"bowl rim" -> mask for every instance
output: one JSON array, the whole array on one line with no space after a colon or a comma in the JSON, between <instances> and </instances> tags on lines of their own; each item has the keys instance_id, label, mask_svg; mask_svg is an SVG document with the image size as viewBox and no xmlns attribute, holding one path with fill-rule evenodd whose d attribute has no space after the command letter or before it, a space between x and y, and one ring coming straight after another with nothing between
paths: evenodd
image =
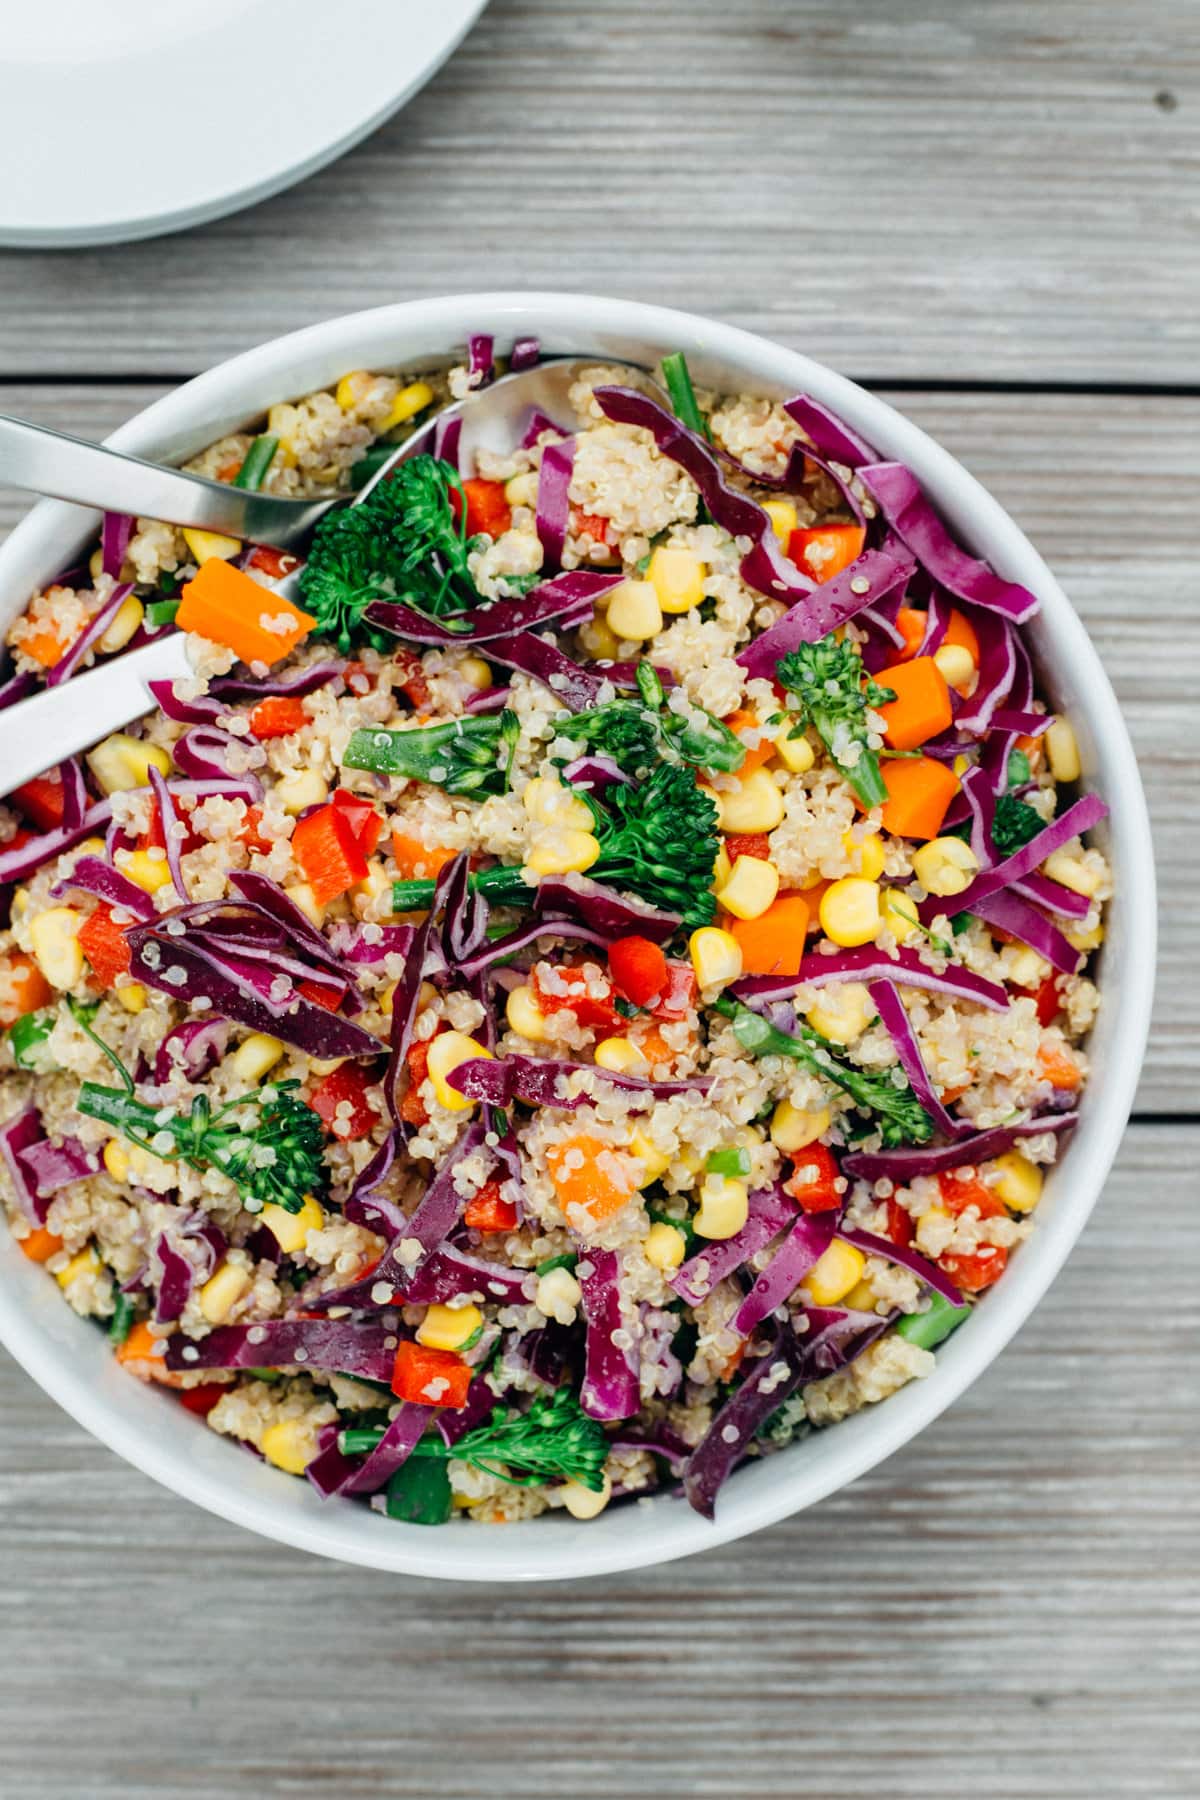
<instances>
[{"instance_id":1,"label":"bowl rim","mask_svg":"<svg viewBox=\"0 0 1200 1800\"><path fill-rule=\"evenodd\" d=\"M1101 982L1107 1063L1085 1091L1081 1119L1036 1232L984 1305L940 1352L935 1372L802 1445L740 1470L723 1492L716 1522L703 1520L677 1498L657 1495L583 1525L558 1516L497 1529L430 1533L353 1507L324 1508L304 1485L247 1457L236 1461L237 1445L197 1427L163 1392L131 1387L113 1366L89 1368L85 1339L100 1335L72 1312L10 1242L0 1255L0 1339L30 1376L85 1429L162 1486L268 1539L359 1566L452 1580L562 1580L637 1569L716 1547L814 1504L872 1469L936 1418L985 1370L1042 1298L1078 1237L1108 1174L1131 1109L1149 1028L1155 965L1155 878L1149 820L1135 754L1116 697L1084 627L1045 562L999 503L948 451L885 401L810 358L730 325L674 309L587 294L507 291L434 297L340 315L266 342L217 365L139 411L105 441L142 455L170 457L196 450L271 401L314 390L348 367L412 363L485 327L502 341L539 334L549 349L616 354L619 341L675 348L783 392L804 389L829 404L886 454L909 464L967 544L982 542L1005 575L1035 590L1043 604L1038 628L1052 645L1102 775L1118 887ZM56 547L82 535L98 515L59 502L41 501L0 546L0 617L6 592L21 605L32 586L54 576Z\"/></svg>"}]
</instances>

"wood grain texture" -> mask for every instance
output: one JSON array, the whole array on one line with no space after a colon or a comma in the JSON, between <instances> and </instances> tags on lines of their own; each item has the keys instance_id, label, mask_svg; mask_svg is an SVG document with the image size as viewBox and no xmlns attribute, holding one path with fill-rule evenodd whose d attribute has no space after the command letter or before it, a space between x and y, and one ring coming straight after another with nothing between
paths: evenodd
<instances>
[{"instance_id":1,"label":"wood grain texture","mask_svg":"<svg viewBox=\"0 0 1200 1800\"><path fill-rule=\"evenodd\" d=\"M493 0L477 30L421 97L344 160L268 204L184 236L113 250L7 255L0 262L0 373L189 372L264 338L347 309L468 288L566 286L691 306L766 332L859 375L1195 383L1200 327L1195 299L1196 183L1200 165L1200 10L1186 0L862 0L836 8L821 0ZM352 44L331 79L354 80Z\"/></svg>"},{"instance_id":2,"label":"wood grain texture","mask_svg":"<svg viewBox=\"0 0 1200 1800\"><path fill-rule=\"evenodd\" d=\"M1138 1102L1141 1111L1195 1113L1200 1082L1200 1038L1195 971L1200 965L1200 859L1194 766L1196 694L1200 673L1200 643L1195 600L1196 495L1200 484L1200 400L1037 395L961 395L908 391L888 396L964 461L1012 512L1055 569L1093 635L1121 700L1137 747L1156 832L1162 905L1162 943L1154 1035ZM29 387L0 385L0 409L81 433L100 436L163 391L158 386ZM24 509L20 497L1 493L0 530L7 529Z\"/></svg>"},{"instance_id":3,"label":"wood grain texture","mask_svg":"<svg viewBox=\"0 0 1200 1800\"><path fill-rule=\"evenodd\" d=\"M1093 1223L1051 1293L995 1367L931 1430L850 1490L770 1531L675 1566L564 1588L496 1589L431 1585L318 1562L242 1534L161 1491L85 1437L8 1360L0 1360L0 1623L7 1654L0 1700L0 1791L27 1799L260 1800L261 1795L419 1800L627 1800L631 1796L853 1800L878 1792L906 1800L1192 1800L1200 1785L1194 1726L1200 1646L1194 1582L1200 1547L1196 1507L1197 1332L1184 1281L1171 1293L1169 1271L1194 1268L1194 1193L1178 1177L1200 1161L1200 1126L1134 1127Z\"/></svg>"}]
</instances>

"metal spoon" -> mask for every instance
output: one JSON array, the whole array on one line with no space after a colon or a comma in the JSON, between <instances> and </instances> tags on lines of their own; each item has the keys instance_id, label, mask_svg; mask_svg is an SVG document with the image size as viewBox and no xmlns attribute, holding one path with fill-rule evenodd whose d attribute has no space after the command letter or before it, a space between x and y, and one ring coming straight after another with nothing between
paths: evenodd
<instances>
[{"instance_id":1,"label":"metal spoon","mask_svg":"<svg viewBox=\"0 0 1200 1800\"><path fill-rule=\"evenodd\" d=\"M334 507L360 504L399 462L430 448L439 426L461 418L459 457L466 466L477 449L505 452L518 441L532 407L568 424L572 417L567 391L583 368L618 363L618 358L597 356L550 361L509 376L439 411L410 436L356 494L297 501L238 489L134 458L47 429L0 417L0 480L82 504L224 533L294 550L304 549L318 520ZM184 632L169 632L135 651L116 655L92 670L0 711L0 795L4 794L151 709L155 703L147 683L191 676ZM299 601L299 572L272 585L289 600Z\"/></svg>"}]
</instances>

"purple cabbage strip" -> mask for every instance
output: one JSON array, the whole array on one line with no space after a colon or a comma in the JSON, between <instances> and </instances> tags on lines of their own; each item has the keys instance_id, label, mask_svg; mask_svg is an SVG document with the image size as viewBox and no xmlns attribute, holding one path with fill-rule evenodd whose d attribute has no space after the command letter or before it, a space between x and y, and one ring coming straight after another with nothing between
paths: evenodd
<instances>
[{"instance_id":1,"label":"purple cabbage strip","mask_svg":"<svg viewBox=\"0 0 1200 1800\"><path fill-rule=\"evenodd\" d=\"M1015 630L1006 617L967 606L966 612L979 640L980 658L977 684L974 693L960 707L955 720L956 729L981 734L990 728L995 713L1011 692L1018 668Z\"/></svg>"},{"instance_id":2,"label":"purple cabbage strip","mask_svg":"<svg viewBox=\"0 0 1200 1800\"><path fill-rule=\"evenodd\" d=\"M391 954L407 956L411 948L415 928L407 925L382 925L371 927L361 924L335 924L330 935L331 946L344 963L352 965L379 965ZM379 935L370 937L366 935L368 928Z\"/></svg>"},{"instance_id":3,"label":"purple cabbage strip","mask_svg":"<svg viewBox=\"0 0 1200 1800\"><path fill-rule=\"evenodd\" d=\"M489 334L471 334L467 341L468 374L481 376L482 380L474 385L475 390L490 384L494 376L494 337Z\"/></svg>"},{"instance_id":4,"label":"purple cabbage strip","mask_svg":"<svg viewBox=\"0 0 1200 1800\"><path fill-rule=\"evenodd\" d=\"M868 991L881 1020L891 1037L899 1062L918 1101L940 1131L952 1139L971 1131L970 1121L953 1119L936 1092L927 1071L915 1032L894 982L888 978L871 981Z\"/></svg>"},{"instance_id":5,"label":"purple cabbage strip","mask_svg":"<svg viewBox=\"0 0 1200 1800\"><path fill-rule=\"evenodd\" d=\"M96 1154L86 1149L76 1138L65 1138L57 1145L43 1138L15 1152L23 1170L32 1182L34 1194L38 1201L47 1199L64 1187L94 1175L100 1170L100 1161Z\"/></svg>"},{"instance_id":6,"label":"purple cabbage strip","mask_svg":"<svg viewBox=\"0 0 1200 1800\"><path fill-rule=\"evenodd\" d=\"M1016 890L992 894L975 903L974 911L985 923L996 926L1037 952L1062 973L1075 974L1080 966L1081 955L1057 926Z\"/></svg>"},{"instance_id":7,"label":"purple cabbage strip","mask_svg":"<svg viewBox=\"0 0 1200 1800\"><path fill-rule=\"evenodd\" d=\"M593 1064L580 1064L513 1054L498 1059L476 1058L461 1064L446 1077L449 1085L469 1099L503 1107L518 1099L529 1105L573 1110L579 1106L592 1103L593 1097L586 1084L574 1093L566 1093L563 1086L573 1075L589 1075L632 1094L644 1094L647 1098L664 1099L689 1091L707 1092L712 1082L704 1077L675 1082L658 1082L618 1073Z\"/></svg>"},{"instance_id":8,"label":"purple cabbage strip","mask_svg":"<svg viewBox=\"0 0 1200 1800\"><path fill-rule=\"evenodd\" d=\"M750 1194L747 1222L735 1236L724 1240L714 1240L681 1265L670 1278L670 1286L690 1305L699 1305L720 1282L740 1267L797 1218L796 1202L779 1185Z\"/></svg>"},{"instance_id":9,"label":"purple cabbage strip","mask_svg":"<svg viewBox=\"0 0 1200 1800\"><path fill-rule=\"evenodd\" d=\"M459 1137L427 1188L419 1204L403 1228L403 1238L418 1240L426 1256L438 1249L458 1222L466 1202L466 1195L458 1190L454 1178L460 1164L484 1144L486 1132L482 1120L473 1120ZM373 1280L395 1279L400 1287L408 1284L416 1274L420 1264L408 1265L392 1262L394 1245L372 1276ZM390 1262L396 1270L394 1277L387 1269Z\"/></svg>"},{"instance_id":10,"label":"purple cabbage strip","mask_svg":"<svg viewBox=\"0 0 1200 1800\"><path fill-rule=\"evenodd\" d=\"M73 757L60 764L59 770L62 788L63 807L62 824L70 830L82 822L88 808L90 799L87 789L83 770L79 757Z\"/></svg>"},{"instance_id":11,"label":"purple cabbage strip","mask_svg":"<svg viewBox=\"0 0 1200 1800\"><path fill-rule=\"evenodd\" d=\"M536 447L538 440L543 433L552 432L560 436L568 435L567 429L561 426L539 409L533 408L521 440L520 449L530 449Z\"/></svg>"},{"instance_id":12,"label":"purple cabbage strip","mask_svg":"<svg viewBox=\"0 0 1200 1800\"><path fill-rule=\"evenodd\" d=\"M974 1167L1001 1154L1022 1138L1048 1131L1060 1132L1072 1129L1079 1120L1076 1112L1040 1116L1017 1125L998 1127L944 1146L918 1146L875 1152L853 1151L843 1159L842 1170L846 1176L871 1182L888 1178L902 1185L921 1175L931 1175L966 1167Z\"/></svg>"},{"instance_id":13,"label":"purple cabbage strip","mask_svg":"<svg viewBox=\"0 0 1200 1800\"><path fill-rule=\"evenodd\" d=\"M942 646L949 625L952 608L948 597L935 586L928 602L925 631L916 654L920 656L932 656Z\"/></svg>"},{"instance_id":14,"label":"purple cabbage strip","mask_svg":"<svg viewBox=\"0 0 1200 1800\"><path fill-rule=\"evenodd\" d=\"M476 1376L471 1381L464 1406L457 1408L440 1407L436 1409L433 1424L447 1447L451 1447L471 1430L488 1420L496 1405L496 1396L482 1376Z\"/></svg>"},{"instance_id":15,"label":"purple cabbage strip","mask_svg":"<svg viewBox=\"0 0 1200 1800\"><path fill-rule=\"evenodd\" d=\"M103 515L101 541L102 571L118 582L133 533L135 522L133 515L107 511Z\"/></svg>"},{"instance_id":16,"label":"purple cabbage strip","mask_svg":"<svg viewBox=\"0 0 1200 1800\"><path fill-rule=\"evenodd\" d=\"M50 897L56 899L73 889L91 894L104 902L129 914L132 920L147 921L155 916L156 910L152 897L101 857L85 855L77 859L70 873L54 885Z\"/></svg>"},{"instance_id":17,"label":"purple cabbage strip","mask_svg":"<svg viewBox=\"0 0 1200 1800\"><path fill-rule=\"evenodd\" d=\"M996 729L1028 736L1041 736L1057 716L1052 713L1040 713L1028 710L1000 709L993 713L991 725Z\"/></svg>"},{"instance_id":18,"label":"purple cabbage strip","mask_svg":"<svg viewBox=\"0 0 1200 1800\"><path fill-rule=\"evenodd\" d=\"M529 1303L532 1297L532 1272L474 1257L447 1243L433 1253L421 1267L403 1296L405 1301L415 1304L445 1304L466 1295L479 1295L483 1301L509 1305Z\"/></svg>"},{"instance_id":19,"label":"purple cabbage strip","mask_svg":"<svg viewBox=\"0 0 1200 1800\"><path fill-rule=\"evenodd\" d=\"M342 1495L375 1493L405 1464L438 1408L406 1401L390 1421L380 1442L338 1490Z\"/></svg>"},{"instance_id":20,"label":"purple cabbage strip","mask_svg":"<svg viewBox=\"0 0 1200 1800\"><path fill-rule=\"evenodd\" d=\"M206 1018L188 1020L172 1028L160 1043L155 1054L154 1077L156 1084L165 1085L181 1074L188 1082L197 1083L219 1061L224 1052L229 1033L229 1025L221 1019Z\"/></svg>"},{"instance_id":21,"label":"purple cabbage strip","mask_svg":"<svg viewBox=\"0 0 1200 1800\"><path fill-rule=\"evenodd\" d=\"M384 1235L402 1235L407 1223L407 1217L399 1203L382 1194L380 1190L394 1167L398 1150L396 1132L391 1133L358 1176L343 1205L344 1216L352 1222Z\"/></svg>"},{"instance_id":22,"label":"purple cabbage strip","mask_svg":"<svg viewBox=\"0 0 1200 1800\"><path fill-rule=\"evenodd\" d=\"M801 1214L765 1269L757 1276L730 1323L732 1329L745 1339L762 1321L789 1298L831 1243L835 1233L836 1213L832 1210L824 1213Z\"/></svg>"},{"instance_id":23,"label":"purple cabbage strip","mask_svg":"<svg viewBox=\"0 0 1200 1800\"><path fill-rule=\"evenodd\" d=\"M890 1240L872 1233L842 1226L838 1231L839 1236L868 1255L879 1257L908 1269L952 1304L958 1306L963 1304L962 1294L955 1284L937 1265L910 1246L897 1245Z\"/></svg>"},{"instance_id":24,"label":"purple cabbage strip","mask_svg":"<svg viewBox=\"0 0 1200 1800\"><path fill-rule=\"evenodd\" d=\"M336 1371L390 1384L395 1355L396 1335L382 1320L317 1319L273 1320L259 1323L218 1327L196 1343L179 1335L168 1340L165 1362L169 1370L272 1368L297 1366Z\"/></svg>"},{"instance_id":25,"label":"purple cabbage strip","mask_svg":"<svg viewBox=\"0 0 1200 1800\"><path fill-rule=\"evenodd\" d=\"M1083 797L1011 856L989 869L982 869L967 888L955 898L953 912L976 911L980 901L1000 892L1037 869L1047 856L1074 837L1091 828L1107 815L1108 807L1096 794ZM926 924L947 911L945 897L931 896L922 903L920 909L921 922Z\"/></svg>"},{"instance_id":26,"label":"purple cabbage strip","mask_svg":"<svg viewBox=\"0 0 1200 1800\"><path fill-rule=\"evenodd\" d=\"M939 974L922 961L917 951L902 945L891 955L870 945L840 950L828 955L813 951L802 958L798 975L790 976L749 976L730 985L730 994L748 1005L792 998L798 985L819 985L846 980L886 979L974 1002L991 1010L1004 1011L1010 1002L1004 987L953 964Z\"/></svg>"},{"instance_id":27,"label":"purple cabbage strip","mask_svg":"<svg viewBox=\"0 0 1200 1800\"><path fill-rule=\"evenodd\" d=\"M188 897L181 866L181 840L180 823L171 793L163 776L157 768L151 765L148 771L149 781L157 807L172 884L181 901L186 902Z\"/></svg>"},{"instance_id":28,"label":"purple cabbage strip","mask_svg":"<svg viewBox=\"0 0 1200 1800\"><path fill-rule=\"evenodd\" d=\"M188 725L215 725L229 709L213 696L211 691L206 695L185 699L176 694L176 682L169 680L154 680L147 684L164 715L173 722Z\"/></svg>"},{"instance_id":29,"label":"purple cabbage strip","mask_svg":"<svg viewBox=\"0 0 1200 1800\"><path fill-rule=\"evenodd\" d=\"M813 644L866 608L879 603L906 585L916 568L911 555L894 541L880 549L866 549L856 561L827 582L811 590L778 621L739 652L736 661L751 677L773 678L777 660L803 644Z\"/></svg>"},{"instance_id":30,"label":"purple cabbage strip","mask_svg":"<svg viewBox=\"0 0 1200 1800\"><path fill-rule=\"evenodd\" d=\"M959 791L966 803L971 824L970 847L980 867L985 868L993 865L996 859L992 833L998 797L992 791L990 778L986 769L977 764L963 773Z\"/></svg>"},{"instance_id":31,"label":"purple cabbage strip","mask_svg":"<svg viewBox=\"0 0 1200 1800\"><path fill-rule=\"evenodd\" d=\"M251 784L256 801L262 798L261 782L249 771L233 771L228 764L228 755L235 748L246 749L245 741L211 725L195 725L186 730L173 747L172 756L176 766L185 776L201 779L226 779Z\"/></svg>"},{"instance_id":32,"label":"purple cabbage strip","mask_svg":"<svg viewBox=\"0 0 1200 1800\"><path fill-rule=\"evenodd\" d=\"M452 865L444 894L439 935L442 950L448 964L453 967L470 957L487 943L487 929L490 910L486 897L470 887L469 862L460 855Z\"/></svg>"},{"instance_id":33,"label":"purple cabbage strip","mask_svg":"<svg viewBox=\"0 0 1200 1800\"><path fill-rule=\"evenodd\" d=\"M507 707L511 694L511 688L506 685L496 685L474 694L466 701L464 711L470 715L489 714L502 711Z\"/></svg>"},{"instance_id":34,"label":"purple cabbage strip","mask_svg":"<svg viewBox=\"0 0 1200 1800\"><path fill-rule=\"evenodd\" d=\"M564 765L561 772L564 780L584 790L602 793L609 787L615 785L629 785L634 778L624 772L613 759L602 753L586 752Z\"/></svg>"},{"instance_id":35,"label":"purple cabbage strip","mask_svg":"<svg viewBox=\"0 0 1200 1800\"><path fill-rule=\"evenodd\" d=\"M208 694L228 706L239 702L254 703L264 698L279 698L304 697L341 676L345 665L340 661L329 661L308 666L290 674L273 674L264 678L248 678L231 675L210 678Z\"/></svg>"},{"instance_id":36,"label":"purple cabbage strip","mask_svg":"<svg viewBox=\"0 0 1200 1800\"><path fill-rule=\"evenodd\" d=\"M334 951L321 933L275 881L261 874L242 870L232 870L229 874L230 883L244 899L282 929L287 938L301 955L325 969L334 977L345 982L350 980L342 960Z\"/></svg>"},{"instance_id":37,"label":"purple cabbage strip","mask_svg":"<svg viewBox=\"0 0 1200 1800\"><path fill-rule=\"evenodd\" d=\"M116 586L110 596L93 616L83 630L48 672L45 679L47 687L54 687L62 684L72 675L85 656L105 633L125 600L133 591L132 583Z\"/></svg>"},{"instance_id":38,"label":"purple cabbage strip","mask_svg":"<svg viewBox=\"0 0 1200 1800\"><path fill-rule=\"evenodd\" d=\"M447 462L457 470L459 465L462 424L461 416L447 417L438 417L435 425L432 452L435 458Z\"/></svg>"},{"instance_id":39,"label":"purple cabbage strip","mask_svg":"<svg viewBox=\"0 0 1200 1800\"><path fill-rule=\"evenodd\" d=\"M40 1118L35 1107L29 1106L0 1126L0 1157L6 1168L16 1197L27 1217L36 1225L44 1225L49 1201L39 1198L19 1158L44 1138Z\"/></svg>"},{"instance_id":40,"label":"purple cabbage strip","mask_svg":"<svg viewBox=\"0 0 1200 1800\"><path fill-rule=\"evenodd\" d=\"M0 711L28 696L35 688L35 679L32 673L14 673L0 681Z\"/></svg>"},{"instance_id":41,"label":"purple cabbage strip","mask_svg":"<svg viewBox=\"0 0 1200 1800\"><path fill-rule=\"evenodd\" d=\"M630 1329L623 1323L620 1300L618 1253L604 1249L586 1249L576 1266L586 1324L585 1371L580 1392L580 1407L591 1417L605 1422L633 1417L640 1411L639 1379L631 1352L618 1347L613 1340L617 1332Z\"/></svg>"},{"instance_id":42,"label":"purple cabbage strip","mask_svg":"<svg viewBox=\"0 0 1200 1800\"><path fill-rule=\"evenodd\" d=\"M570 520L569 494L576 444L575 437L568 437L560 442L544 448L540 467L536 503L536 531L543 548L545 569L560 568Z\"/></svg>"},{"instance_id":43,"label":"purple cabbage strip","mask_svg":"<svg viewBox=\"0 0 1200 1800\"><path fill-rule=\"evenodd\" d=\"M596 705L601 690L611 677L597 669L587 669L575 662L550 641L531 631L523 631L513 636L490 641L487 650L488 660L523 672L542 682L562 705L572 712L587 711Z\"/></svg>"},{"instance_id":44,"label":"purple cabbage strip","mask_svg":"<svg viewBox=\"0 0 1200 1800\"><path fill-rule=\"evenodd\" d=\"M485 972L494 964L543 939L551 937L581 941L605 947L611 940L604 934L586 925L571 920L543 918L517 928L503 938L492 941L456 965L454 972L456 981L468 981Z\"/></svg>"},{"instance_id":45,"label":"purple cabbage strip","mask_svg":"<svg viewBox=\"0 0 1200 1800\"><path fill-rule=\"evenodd\" d=\"M683 1466L683 1488L690 1505L705 1518L714 1518L716 1496L733 1469L746 1455L760 1426L795 1392L805 1377L803 1351L792 1333L779 1331L769 1349L747 1371L739 1386L716 1414L702 1440L688 1456Z\"/></svg>"},{"instance_id":46,"label":"purple cabbage strip","mask_svg":"<svg viewBox=\"0 0 1200 1800\"><path fill-rule=\"evenodd\" d=\"M39 834L21 846L0 850L0 885L25 879L44 863L72 847L83 838L103 832L109 824L112 814L112 800L106 799L91 807L75 827L61 826Z\"/></svg>"},{"instance_id":47,"label":"purple cabbage strip","mask_svg":"<svg viewBox=\"0 0 1200 1800\"><path fill-rule=\"evenodd\" d=\"M514 339L509 359L509 369L511 373L518 373L533 368L539 363L541 355L540 341L535 335Z\"/></svg>"},{"instance_id":48,"label":"purple cabbage strip","mask_svg":"<svg viewBox=\"0 0 1200 1800\"><path fill-rule=\"evenodd\" d=\"M517 599L487 601L471 611L453 616L453 629L401 603L375 602L366 614L369 623L413 642L437 646L508 640L556 621L556 629L567 630L591 617L595 599L620 583L622 575L578 568L556 575Z\"/></svg>"},{"instance_id":49,"label":"purple cabbage strip","mask_svg":"<svg viewBox=\"0 0 1200 1800\"><path fill-rule=\"evenodd\" d=\"M819 454L855 469L864 463L877 462L877 453L842 420L819 402L807 395L798 395L783 403L783 409L800 427Z\"/></svg>"},{"instance_id":50,"label":"purple cabbage strip","mask_svg":"<svg viewBox=\"0 0 1200 1800\"><path fill-rule=\"evenodd\" d=\"M1085 918L1091 908L1091 899L1038 872L1034 872L1012 884L1011 893L1062 917Z\"/></svg>"},{"instance_id":51,"label":"purple cabbage strip","mask_svg":"<svg viewBox=\"0 0 1200 1800\"><path fill-rule=\"evenodd\" d=\"M172 1244L166 1232L158 1232L151 1246L150 1259L153 1283L156 1290L154 1317L156 1323L172 1323L180 1318L191 1295L195 1279L195 1271L190 1261L176 1245Z\"/></svg>"},{"instance_id":52,"label":"purple cabbage strip","mask_svg":"<svg viewBox=\"0 0 1200 1800\"><path fill-rule=\"evenodd\" d=\"M893 528L934 580L957 598L1001 614L1015 624L1026 623L1038 610L1038 598L1023 586L1003 580L985 563L972 557L955 542L922 491L915 475L902 463L887 462L861 466L859 476Z\"/></svg>"},{"instance_id":53,"label":"purple cabbage strip","mask_svg":"<svg viewBox=\"0 0 1200 1800\"><path fill-rule=\"evenodd\" d=\"M557 914L575 914L608 941L633 932L661 945L674 936L681 923L679 915L653 907L639 899L623 895L584 875L542 876L535 893L534 911L548 919Z\"/></svg>"}]
</instances>

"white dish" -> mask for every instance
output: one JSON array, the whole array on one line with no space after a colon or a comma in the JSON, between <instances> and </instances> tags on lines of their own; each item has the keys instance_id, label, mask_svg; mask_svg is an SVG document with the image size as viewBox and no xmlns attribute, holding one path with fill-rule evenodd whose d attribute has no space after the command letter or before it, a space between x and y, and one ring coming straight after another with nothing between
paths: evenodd
<instances>
[{"instance_id":1,"label":"white dish","mask_svg":"<svg viewBox=\"0 0 1200 1800\"><path fill-rule=\"evenodd\" d=\"M504 1527L408 1527L345 1503L322 1504L304 1484L255 1461L185 1412L168 1394L133 1382L115 1364L102 1333L70 1312L54 1285L6 1239L0 1247L0 1337L48 1393L101 1440L173 1491L265 1536L326 1556L392 1571L470 1580L563 1579L649 1565L709 1548L785 1517L827 1496L880 1462L942 1412L991 1362L1043 1295L1082 1229L1113 1161L1134 1095L1148 1028L1155 962L1155 892L1149 825L1134 753L1111 687L1083 627L1047 567L1004 510L947 452L880 400L818 364L747 333L688 314L623 301L555 294L481 294L408 303L336 319L254 349L183 386L131 420L108 440L123 450L165 459L190 454L278 400L319 388L350 368L404 366L462 344L471 330L493 331L502 351L518 336L537 335L548 352L603 352L644 362L683 348L699 381L785 394L803 389L833 407L886 455L908 462L965 544L1041 596L1044 608L1030 630L1046 692L1069 709L1079 735L1087 780L1112 808L1106 843L1117 880L1099 978L1105 1000L1089 1047L1094 1066L1077 1133L1047 1185L1034 1234L969 1321L939 1351L935 1373L842 1424L735 1474L722 1492L714 1525L668 1495L613 1509L586 1525L558 1515ZM0 623L15 617L34 586L51 578L85 542L96 515L43 501L0 550Z\"/></svg>"},{"instance_id":2,"label":"white dish","mask_svg":"<svg viewBox=\"0 0 1200 1800\"><path fill-rule=\"evenodd\" d=\"M0 74L0 136L7 172L0 194L0 245L47 248L115 243L185 228L254 203L302 179L360 141L424 85L452 52L482 11L487 0L286 0L81 0L42 0L5 9Z\"/></svg>"}]
</instances>

